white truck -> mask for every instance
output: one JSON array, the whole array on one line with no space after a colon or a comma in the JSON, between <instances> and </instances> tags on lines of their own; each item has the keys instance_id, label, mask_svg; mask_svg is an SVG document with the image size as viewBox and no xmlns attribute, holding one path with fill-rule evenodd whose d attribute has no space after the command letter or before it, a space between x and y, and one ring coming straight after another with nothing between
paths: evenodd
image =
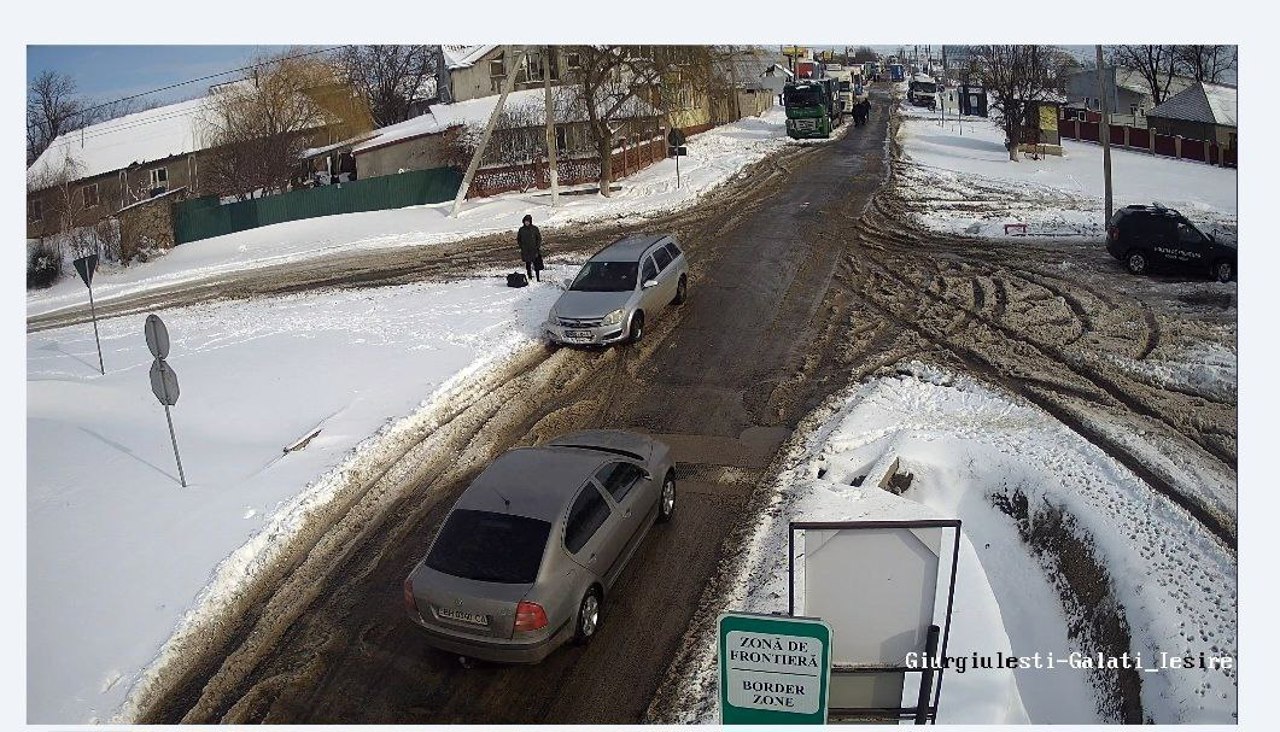
<instances>
[{"instance_id":1,"label":"white truck","mask_svg":"<svg viewBox=\"0 0 1280 732\"><path fill-rule=\"evenodd\" d=\"M852 113L854 105L865 97L865 93L860 93L863 88L862 68L860 65L844 66L832 64L826 67L826 72L829 77L834 78L837 82L838 97L846 114Z\"/></svg>"},{"instance_id":2,"label":"white truck","mask_svg":"<svg viewBox=\"0 0 1280 732\"><path fill-rule=\"evenodd\" d=\"M911 77L908 90L908 101L915 106L926 106L932 108L936 106L939 86L934 78L926 74L916 74Z\"/></svg>"}]
</instances>

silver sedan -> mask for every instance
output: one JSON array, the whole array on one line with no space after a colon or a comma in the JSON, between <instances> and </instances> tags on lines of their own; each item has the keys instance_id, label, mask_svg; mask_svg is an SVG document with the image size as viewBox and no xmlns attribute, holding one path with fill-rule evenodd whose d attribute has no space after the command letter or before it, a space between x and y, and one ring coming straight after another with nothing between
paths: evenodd
<instances>
[{"instance_id":1,"label":"silver sedan","mask_svg":"<svg viewBox=\"0 0 1280 732\"><path fill-rule=\"evenodd\" d=\"M587 642L597 631L607 594L654 523L671 519L676 495L674 464L669 448L660 441L632 433L600 430L568 434L539 447L513 449L493 461L457 499L424 559L416 565L404 583L404 600L409 617L425 629L430 645L464 657L511 663L537 663L567 641Z\"/></svg>"}]
</instances>

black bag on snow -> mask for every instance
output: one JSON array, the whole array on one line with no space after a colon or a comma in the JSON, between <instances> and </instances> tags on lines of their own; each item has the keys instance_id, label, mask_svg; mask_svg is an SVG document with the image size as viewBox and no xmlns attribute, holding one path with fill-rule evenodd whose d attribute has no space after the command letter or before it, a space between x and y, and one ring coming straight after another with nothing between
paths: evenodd
<instances>
[{"instance_id":1,"label":"black bag on snow","mask_svg":"<svg viewBox=\"0 0 1280 732\"><path fill-rule=\"evenodd\" d=\"M516 272L507 275L507 287L524 287L528 285L528 279L526 275L522 273Z\"/></svg>"}]
</instances>

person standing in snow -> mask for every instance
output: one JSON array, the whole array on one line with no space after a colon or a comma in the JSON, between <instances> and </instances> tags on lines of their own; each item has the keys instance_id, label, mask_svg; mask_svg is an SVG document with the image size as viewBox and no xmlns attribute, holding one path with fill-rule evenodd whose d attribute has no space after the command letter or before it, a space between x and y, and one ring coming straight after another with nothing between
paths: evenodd
<instances>
[{"instance_id":1,"label":"person standing in snow","mask_svg":"<svg viewBox=\"0 0 1280 732\"><path fill-rule=\"evenodd\" d=\"M520 250L521 258L525 265L528 279L540 281L540 273L542 269L542 257L541 248L542 240L539 228L534 226L530 214L523 217L522 225L517 234L517 244Z\"/></svg>"}]
</instances>

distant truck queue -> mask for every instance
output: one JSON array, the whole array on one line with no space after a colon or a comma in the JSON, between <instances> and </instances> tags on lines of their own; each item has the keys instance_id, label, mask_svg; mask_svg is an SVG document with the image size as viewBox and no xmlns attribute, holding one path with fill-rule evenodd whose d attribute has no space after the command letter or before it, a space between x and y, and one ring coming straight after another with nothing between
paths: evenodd
<instances>
[{"instance_id":1,"label":"distant truck queue","mask_svg":"<svg viewBox=\"0 0 1280 732\"><path fill-rule=\"evenodd\" d=\"M866 93L865 80L869 79L868 70L878 75L878 64L873 63L844 66L837 64L825 65L804 59L796 64L798 79L784 85L783 94L787 134L794 139L830 137L832 131L842 123L845 115L851 115L857 127L865 123L869 114L870 104Z\"/></svg>"}]
</instances>

